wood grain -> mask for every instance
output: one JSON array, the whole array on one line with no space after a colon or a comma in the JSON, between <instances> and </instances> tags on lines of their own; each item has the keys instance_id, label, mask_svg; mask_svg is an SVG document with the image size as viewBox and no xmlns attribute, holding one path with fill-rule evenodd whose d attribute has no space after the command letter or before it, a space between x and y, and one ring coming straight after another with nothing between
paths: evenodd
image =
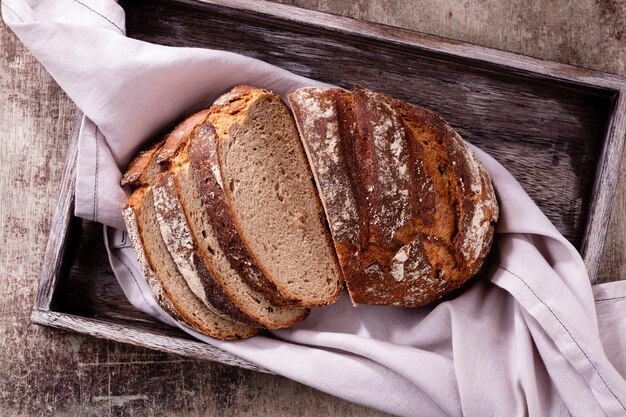
<instances>
[{"instance_id":1,"label":"wood grain","mask_svg":"<svg viewBox=\"0 0 626 417\"><path fill-rule=\"evenodd\" d=\"M82 114L78 111L72 128L65 166L61 180L60 190L53 216L49 236L44 255L41 278L35 302L35 309L50 310L54 290L57 288L58 279L62 274L66 257L66 249L70 240L67 235L71 230L71 224L73 220L74 208L73 192L76 181L76 167L78 151L78 135Z\"/></svg>"},{"instance_id":2,"label":"wood grain","mask_svg":"<svg viewBox=\"0 0 626 417\"><path fill-rule=\"evenodd\" d=\"M581 244L581 253L587 254L584 259L591 279L593 283L598 281L597 276L611 210L612 201L618 180L619 168L624 149L626 133L626 92L621 91L614 103L614 111L607 129L608 134L600 156L595 179L594 190L604 190L600 192L595 192L591 202L589 210L592 215L587 219L586 231Z\"/></svg>"}]
</instances>

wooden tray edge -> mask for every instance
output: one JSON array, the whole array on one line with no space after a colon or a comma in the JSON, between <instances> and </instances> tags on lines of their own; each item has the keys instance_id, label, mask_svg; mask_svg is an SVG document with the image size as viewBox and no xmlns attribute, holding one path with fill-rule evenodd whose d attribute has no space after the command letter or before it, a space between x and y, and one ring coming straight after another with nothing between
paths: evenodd
<instances>
[{"instance_id":1,"label":"wooden tray edge","mask_svg":"<svg viewBox=\"0 0 626 417\"><path fill-rule=\"evenodd\" d=\"M231 366L235 366L264 373L273 374L272 372L208 344L201 342L167 336L144 329L138 330L131 326L127 326L94 319L46 310L34 308L31 314L31 321L36 324L93 336L99 338L120 342L151 349L198 359L209 360Z\"/></svg>"},{"instance_id":2,"label":"wooden tray edge","mask_svg":"<svg viewBox=\"0 0 626 417\"><path fill-rule=\"evenodd\" d=\"M420 48L425 51L446 55L471 61L506 67L519 74L567 82L590 87L618 91L626 91L626 77L585 68L532 57L512 52L481 46L467 42L397 27L303 8L286 4L274 3L269 4L263 0L171 0L175 3L221 7L266 18L278 18L291 23L308 25L314 24L336 32L383 40L397 44Z\"/></svg>"},{"instance_id":3,"label":"wooden tray edge","mask_svg":"<svg viewBox=\"0 0 626 417\"><path fill-rule=\"evenodd\" d=\"M74 205L74 192L76 180L76 168L78 152L78 137L84 113L77 109L76 115L67 154L66 164L62 176L59 195L53 214L48 240L44 254L43 265L34 305L34 309L50 310L52 300L64 258L68 237L70 223L73 217Z\"/></svg>"},{"instance_id":4,"label":"wooden tray edge","mask_svg":"<svg viewBox=\"0 0 626 417\"><path fill-rule=\"evenodd\" d=\"M612 202L615 194L626 137L626 92L621 92L617 94L605 136L603 147L596 173L587 220L580 248L580 252L582 256L592 284L597 283L597 276L608 230L605 226L609 221L612 209Z\"/></svg>"}]
</instances>

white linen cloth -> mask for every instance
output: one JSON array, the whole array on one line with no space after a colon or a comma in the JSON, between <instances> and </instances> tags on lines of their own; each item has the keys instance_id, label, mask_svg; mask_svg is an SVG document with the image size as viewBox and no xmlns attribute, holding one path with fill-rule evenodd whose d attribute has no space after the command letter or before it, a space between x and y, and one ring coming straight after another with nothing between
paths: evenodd
<instances>
[{"instance_id":1,"label":"white linen cloth","mask_svg":"<svg viewBox=\"0 0 626 417\"><path fill-rule=\"evenodd\" d=\"M399 415L506 416L626 416L626 281L592 287L579 254L558 232L509 173L491 157L473 147L491 174L501 207L501 216L485 276L474 280L458 298L431 307L415 309L375 306L352 307L345 292L333 306L314 310L307 320L289 329L243 341L222 342L191 332L198 339L287 377L351 401ZM168 323L175 325L157 306L143 281L131 248L120 239L123 227L120 211L126 197L119 185L122 170L146 140L192 111L207 107L218 95L236 84L256 84L281 94L303 85L322 85L259 61L226 52L203 49L164 47L124 37L124 11L113 1L64 0L52 1L2 0L3 19L85 114L80 131L75 215L104 223L112 266L123 290L136 307Z\"/></svg>"}]
</instances>

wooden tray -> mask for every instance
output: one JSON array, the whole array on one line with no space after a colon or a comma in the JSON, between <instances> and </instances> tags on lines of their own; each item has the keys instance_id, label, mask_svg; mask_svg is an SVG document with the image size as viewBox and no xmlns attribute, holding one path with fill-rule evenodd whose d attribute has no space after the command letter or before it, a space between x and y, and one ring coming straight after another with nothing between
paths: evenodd
<instances>
[{"instance_id":1,"label":"wooden tray","mask_svg":"<svg viewBox=\"0 0 626 417\"><path fill-rule=\"evenodd\" d=\"M127 13L127 32L130 37L171 46L193 46L227 50L258 58L302 75L346 87L357 83L434 110L448 120L464 138L485 150L507 167L556 226L580 251L593 281L598 268L626 132L626 80L616 76L522 56L437 37L286 6L251 0L198 2L192 1L157 0L152 2L121 2ZM192 340L182 332L164 325L133 309L124 297L110 269L102 241L102 226L73 217L73 196L77 147L75 128L45 257L41 280L32 316L33 322L192 357L203 358L263 371L258 367L217 349Z\"/></svg>"}]
</instances>

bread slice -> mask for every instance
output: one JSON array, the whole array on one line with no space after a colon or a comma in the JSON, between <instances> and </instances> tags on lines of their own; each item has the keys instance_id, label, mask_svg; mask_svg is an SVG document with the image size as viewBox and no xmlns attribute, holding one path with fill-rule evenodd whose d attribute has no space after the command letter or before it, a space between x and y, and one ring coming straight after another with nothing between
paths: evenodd
<instances>
[{"instance_id":1,"label":"bread slice","mask_svg":"<svg viewBox=\"0 0 626 417\"><path fill-rule=\"evenodd\" d=\"M154 176L159 170L156 161L157 152L153 149L148 163L131 163L131 167L142 166L141 172L133 174L135 178L131 181L136 187L123 210L123 214L131 242L136 252L147 282L161 307L178 321L210 336L224 340L252 337L259 329L232 321L214 313L192 293L171 257L162 238L153 202L152 188L150 184L154 181ZM144 153L140 158L146 158Z\"/></svg>"},{"instance_id":2,"label":"bread slice","mask_svg":"<svg viewBox=\"0 0 626 417\"><path fill-rule=\"evenodd\" d=\"M164 172L168 165L169 160L183 147L187 145L189 138L196 127L205 122L208 116L208 110L202 110L186 118L176 126L156 152L151 148L141 153L131 165L132 173L127 176L131 179L136 178L135 185L141 182L152 187L156 215L161 233L167 248L178 269L193 293L212 311L216 314L239 323L255 327L264 327L260 323L243 313L224 292L221 286L215 279L213 269L206 265L203 257L198 254L197 247L186 221L185 215L178 199L172 174L168 172ZM141 174L135 172L143 167L145 172ZM152 155L152 159L146 162L147 154Z\"/></svg>"},{"instance_id":3,"label":"bread slice","mask_svg":"<svg viewBox=\"0 0 626 417\"><path fill-rule=\"evenodd\" d=\"M197 252L210 270L214 278L224 292L243 314L270 330L288 327L306 318L309 312L306 308L278 305L263 292L248 284L243 277L243 270L253 271L255 267L247 258L244 262L232 262L232 253L228 252L234 245L223 247L218 235L229 233L236 244L236 231L228 221L229 213L224 211L223 193L219 187L209 189L209 183L216 181L212 170L203 168L206 146L214 141L212 125L205 123L194 131L189 141L181 145L175 156L168 161L169 169L191 233L197 245ZM195 171L191 166L191 155L194 155ZM249 264L242 267L242 263ZM242 253L238 250L233 253Z\"/></svg>"},{"instance_id":4,"label":"bread slice","mask_svg":"<svg viewBox=\"0 0 626 417\"><path fill-rule=\"evenodd\" d=\"M491 245L493 226L498 216L497 202L488 175L478 160L449 125L433 113L357 86L352 93L338 89L304 88L291 93L289 99L324 205L343 272L353 303L421 306L440 298L457 288L478 271Z\"/></svg>"},{"instance_id":5,"label":"bread slice","mask_svg":"<svg viewBox=\"0 0 626 417\"><path fill-rule=\"evenodd\" d=\"M367 207L367 201L359 198L363 195L354 193L359 184L358 171L349 169L357 163L353 159L353 142L356 137L356 123L352 109L352 93L336 88L303 88L289 94L289 100L315 180L328 221L339 262L342 267L361 251L360 230L360 219L366 217L364 213Z\"/></svg>"},{"instance_id":6,"label":"bread slice","mask_svg":"<svg viewBox=\"0 0 626 417\"><path fill-rule=\"evenodd\" d=\"M226 199L237 229L246 247L263 273L276 287L284 299L302 306L320 306L329 304L337 298L341 289L341 277L337 260L330 240L321 205L311 178L311 174L293 118L289 110L279 97L266 90L241 85L218 99L211 108L209 120L215 129L217 156Z\"/></svg>"},{"instance_id":7,"label":"bread slice","mask_svg":"<svg viewBox=\"0 0 626 417\"><path fill-rule=\"evenodd\" d=\"M155 212L163 240L178 269L193 293L210 309L216 314L240 323L255 327L262 327L260 324L243 313L224 292L213 276L212 272L207 268L203 259L199 254L192 233L187 224L184 212L177 195L173 175L169 172L163 172L156 178L152 189Z\"/></svg>"},{"instance_id":8,"label":"bread slice","mask_svg":"<svg viewBox=\"0 0 626 417\"><path fill-rule=\"evenodd\" d=\"M184 321L178 313L164 292L163 288L149 264L143 246L140 236L135 212L132 208L127 206L123 210L123 216L127 229L129 239L137 257L138 262L144 278L150 289L158 305L168 314L177 321Z\"/></svg>"}]
</instances>

